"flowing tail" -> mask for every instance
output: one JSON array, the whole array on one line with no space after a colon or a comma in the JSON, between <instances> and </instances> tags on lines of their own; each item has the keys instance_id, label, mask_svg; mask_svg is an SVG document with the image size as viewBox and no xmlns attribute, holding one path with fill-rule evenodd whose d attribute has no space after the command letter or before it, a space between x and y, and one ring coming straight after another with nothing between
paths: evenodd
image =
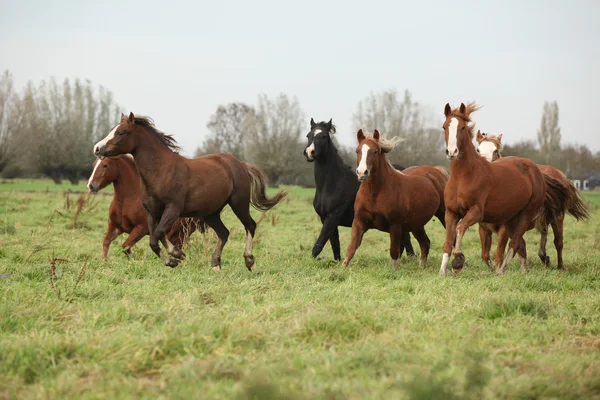
<instances>
[{"instance_id":1,"label":"flowing tail","mask_svg":"<svg viewBox=\"0 0 600 400\"><path fill-rule=\"evenodd\" d=\"M584 221L590 219L590 212L589 205L582 197L580 193L571 181L567 179L565 179L567 183L568 201L567 212L572 216L578 221Z\"/></svg>"},{"instance_id":2,"label":"flowing tail","mask_svg":"<svg viewBox=\"0 0 600 400\"><path fill-rule=\"evenodd\" d=\"M553 178L549 175L543 174L546 185L544 204L536 220L536 228L539 230L544 230L558 215L566 213L568 209L570 201L570 195L568 187L562 182Z\"/></svg>"},{"instance_id":3,"label":"flowing tail","mask_svg":"<svg viewBox=\"0 0 600 400\"><path fill-rule=\"evenodd\" d=\"M245 168L251 179L251 204L258 210L263 211L267 211L280 202L288 193L284 191L280 191L273 197L269 198L266 194L267 178L259 168L252 164L243 162Z\"/></svg>"}]
</instances>

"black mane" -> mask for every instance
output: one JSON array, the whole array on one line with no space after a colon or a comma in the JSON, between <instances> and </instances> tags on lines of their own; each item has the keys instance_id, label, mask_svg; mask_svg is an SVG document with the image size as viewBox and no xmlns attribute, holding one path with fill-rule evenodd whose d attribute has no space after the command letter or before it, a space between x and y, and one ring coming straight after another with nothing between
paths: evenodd
<instances>
[{"instance_id":1,"label":"black mane","mask_svg":"<svg viewBox=\"0 0 600 400\"><path fill-rule=\"evenodd\" d=\"M151 132L170 150L176 153L178 153L181 149L177 142L172 135L165 134L165 133L157 129L153 121L150 117L142 116L135 116L134 119L136 125L140 125L147 129Z\"/></svg>"}]
</instances>

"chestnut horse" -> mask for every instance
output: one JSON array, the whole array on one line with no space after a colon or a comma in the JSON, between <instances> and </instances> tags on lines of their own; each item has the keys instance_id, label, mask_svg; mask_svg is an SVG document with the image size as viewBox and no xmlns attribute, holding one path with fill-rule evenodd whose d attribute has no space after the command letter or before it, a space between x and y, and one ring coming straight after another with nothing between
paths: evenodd
<instances>
[{"instance_id":1,"label":"chestnut horse","mask_svg":"<svg viewBox=\"0 0 600 400\"><path fill-rule=\"evenodd\" d=\"M109 208L109 220L107 233L103 241L102 258L106 260L110 244L120 235L124 232L130 234L122 246L126 254L130 256L131 248L148 233L146 214L141 201L140 192L140 178L131 155L127 154L119 157L113 157L95 161L93 171L86 185L88 193L96 193L112 183L114 188L114 196ZM178 219L173 225L168 234L169 239L174 246L180 250L187 239L197 228L204 233L204 224L200 218L191 218L187 219Z\"/></svg>"},{"instance_id":2,"label":"chestnut horse","mask_svg":"<svg viewBox=\"0 0 600 400\"><path fill-rule=\"evenodd\" d=\"M546 222L551 224L554 235L554 243L557 254L557 266L559 270L564 268L562 253L563 249L563 227L565 214L569 213L578 221L589 219L590 213L589 208L574 185L560 170L548 165L538 165L543 175L557 181L558 186L547 185L547 191L552 191L555 186L561 193L550 194L550 198L559 199L560 203L556 207L558 211L552 220ZM492 241L492 232L496 232L499 236L496 263L501 262L504 251L503 245L507 245L506 230L501 226L496 226L489 224L480 224L479 231L482 247L482 257L491 268L490 253ZM502 134L498 135L483 134L479 131L477 132L478 152L489 162L495 161L501 157L502 145ZM537 227L541 235L540 244L538 255L543 263L548 267L550 263L550 258L547 254L546 247L548 232L548 225ZM529 230L535 227L530 225Z\"/></svg>"},{"instance_id":3,"label":"chestnut horse","mask_svg":"<svg viewBox=\"0 0 600 400\"><path fill-rule=\"evenodd\" d=\"M376 129L372 135L365 135L361 129L357 134L358 144L357 151L357 175L361 184L355 199L351 239L343 265L347 267L361 243L364 233L371 228L390 233L390 253L394 268L398 270L398 262L403 234L410 231L419 243L421 251L420 265L426 264L430 246L430 241L424 228L434 215L442 222L445 211L443 196L444 188L448 180L448 174L443 167L420 166L407 168L402 172L395 169L386 158L385 154L393 150L400 140L396 138L388 140L382 138Z\"/></svg>"},{"instance_id":4,"label":"chestnut horse","mask_svg":"<svg viewBox=\"0 0 600 400\"><path fill-rule=\"evenodd\" d=\"M511 241L507 255L496 271L505 272L507 266L516 253L521 259L526 258L523 235L534 220L543 225L552 211L545 202L546 190L546 182L540 170L532 161L522 158L503 159L490 163L478 154L472 142L474 135L471 114L479 108L474 102L466 106L462 103L458 109L453 109L447 103L444 112L446 118L443 126L446 144L446 154L450 161L450 178L444 193L446 209L446 234L440 271L441 276L446 274L451 251L454 256L452 270L459 273L465 265L465 258L462 252L462 239L467 229L474 224L482 222L496 224L505 224Z\"/></svg>"},{"instance_id":5,"label":"chestnut horse","mask_svg":"<svg viewBox=\"0 0 600 400\"><path fill-rule=\"evenodd\" d=\"M129 153L133 155L141 180L141 192L142 204L146 210L150 237L150 247L166 266L176 267L184 256L165 236L168 230L178 217L202 217L206 224L215 230L219 241L211 257L212 268L220 271L222 250L228 239L229 231L223 223L220 216L222 209L229 204L234 213L246 228L246 239L244 254L245 264L249 271L253 271L256 265L252 250L252 243L257 224L251 216L249 208L250 204L262 211L269 210L285 197L286 192L279 192L274 198L267 197L265 191L267 183L265 175L255 166L241 161L229 154L222 153L191 159L181 156L176 152L179 148L173 137L158 130L150 119L130 113L128 117L122 114L120 123L114 127L106 137L94 146L94 154L99 158L114 156ZM166 254L160 249L159 240L167 250Z\"/></svg>"}]
</instances>

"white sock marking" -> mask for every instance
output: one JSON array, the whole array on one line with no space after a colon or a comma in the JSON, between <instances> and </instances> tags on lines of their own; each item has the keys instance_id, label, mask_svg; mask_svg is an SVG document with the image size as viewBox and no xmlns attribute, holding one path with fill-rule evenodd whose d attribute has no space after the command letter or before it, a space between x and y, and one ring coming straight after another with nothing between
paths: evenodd
<instances>
[{"instance_id":1,"label":"white sock marking","mask_svg":"<svg viewBox=\"0 0 600 400\"><path fill-rule=\"evenodd\" d=\"M446 275L447 273L447 269L449 262L449 257L450 257L448 253L443 253L442 261L439 274L442 275Z\"/></svg>"}]
</instances>

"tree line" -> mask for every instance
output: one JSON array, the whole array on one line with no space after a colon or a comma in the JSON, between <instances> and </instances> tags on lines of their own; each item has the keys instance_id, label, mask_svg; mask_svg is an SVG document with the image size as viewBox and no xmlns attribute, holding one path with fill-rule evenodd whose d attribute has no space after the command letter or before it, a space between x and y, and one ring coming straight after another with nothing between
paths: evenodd
<instances>
[{"instance_id":1,"label":"tree line","mask_svg":"<svg viewBox=\"0 0 600 400\"><path fill-rule=\"evenodd\" d=\"M0 79L0 172L4 178L46 176L57 182L67 179L74 184L90 175L93 158L90 148L118 122L121 108L115 101L111 92L101 86L96 87L88 80L66 79L60 84L53 78L35 85L31 81L20 91L15 90L12 75L7 70ZM282 94L274 97L259 95L256 104L235 102L218 106L207 122L207 134L202 144L196 151L196 156L220 152L228 152L243 160L256 164L267 174L272 184L293 184L310 186L314 184L312 164L306 162L302 154L305 147L310 118L302 109L297 98ZM404 165L448 165L444 151L444 138L438 120L427 113L428 109L414 100L408 90L398 93L395 89L371 94L358 102L352 117L352 132L342 132L352 135L359 129L378 129L388 137L400 136L406 139L388 156L393 163ZM561 145L558 103L544 103L537 141L521 141L504 147L503 156L514 155L529 158L538 163L549 164L561 169L571 178L589 176L600 171L600 153L593 154L585 145ZM342 157L349 166L354 166L357 161L353 146L340 146L334 134L334 140Z\"/></svg>"}]
</instances>

